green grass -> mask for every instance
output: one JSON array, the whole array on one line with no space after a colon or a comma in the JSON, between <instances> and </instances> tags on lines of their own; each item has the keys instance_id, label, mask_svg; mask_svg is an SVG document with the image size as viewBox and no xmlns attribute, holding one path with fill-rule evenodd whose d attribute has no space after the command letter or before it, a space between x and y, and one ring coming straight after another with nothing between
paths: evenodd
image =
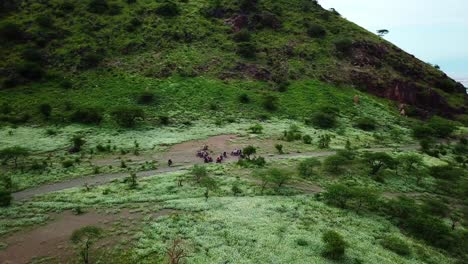
<instances>
[{"instance_id":1,"label":"green grass","mask_svg":"<svg viewBox=\"0 0 468 264\"><path fill-rule=\"evenodd\" d=\"M117 181L113 183L93 188L88 192L81 188L54 193L32 199L0 210L0 234L7 234L33 225L50 221L49 213L81 207L85 212L94 208L104 213L112 214L124 207L147 216L162 208L179 209L179 214L153 219L145 217L141 223L132 224L131 238L122 242L131 253L133 260L142 263L147 263L164 258L167 245L175 238L181 238L189 245L190 263L222 262L227 261L239 263L292 263L330 263L320 255L324 246L321 240L321 234L330 229L334 229L343 235L349 246L344 263L354 263L358 260L373 263L377 261L384 263L452 263L452 260L424 245L403 235L388 221L380 217L368 215L361 215L329 207L310 196L301 195L291 196L258 196L259 188L244 180L235 178L236 173L223 166L209 166L210 175L216 179L219 187L206 202L203 196L204 189L187 180L182 187L177 187L177 179L185 173L171 173L141 180L137 189L129 190L128 185ZM379 238L397 234L419 252L407 257L402 257L385 249L378 242ZM110 234L125 234L119 230L129 228L124 225L119 227L114 225L109 230ZM234 197L231 188L235 183L243 191L241 197ZM298 245L298 240L306 240L308 245Z\"/></svg>"}]
</instances>

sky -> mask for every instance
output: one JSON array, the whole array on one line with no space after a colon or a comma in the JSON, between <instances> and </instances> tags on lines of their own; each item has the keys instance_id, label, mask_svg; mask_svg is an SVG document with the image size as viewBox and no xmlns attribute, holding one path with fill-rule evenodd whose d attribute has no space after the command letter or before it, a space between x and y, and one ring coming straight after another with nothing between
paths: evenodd
<instances>
[{"instance_id":1,"label":"sky","mask_svg":"<svg viewBox=\"0 0 468 264\"><path fill-rule=\"evenodd\" d=\"M459 80L468 79L468 0L394 0L390 1L386 0L318 0L324 8L334 8L345 18L373 32L379 29L388 29L390 33L385 38L411 54L426 62L439 65L448 75Z\"/></svg>"}]
</instances>

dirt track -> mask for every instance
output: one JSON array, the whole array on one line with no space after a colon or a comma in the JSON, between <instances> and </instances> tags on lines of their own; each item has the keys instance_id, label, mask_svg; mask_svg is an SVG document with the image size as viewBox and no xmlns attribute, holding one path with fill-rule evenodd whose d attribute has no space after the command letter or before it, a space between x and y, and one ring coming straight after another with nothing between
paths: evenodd
<instances>
[{"instance_id":1,"label":"dirt track","mask_svg":"<svg viewBox=\"0 0 468 264\"><path fill-rule=\"evenodd\" d=\"M164 164L170 157L174 162L175 166L171 167L164 165L157 169L148 171L142 171L137 173L137 177L142 177L157 176L164 173L184 170L188 169L195 164L203 164L202 160L195 156L196 151L203 145L208 145L215 155L224 151L245 147L246 144L242 144L234 143L235 135L222 135L203 140L199 140L186 142L174 145L165 153L156 159L160 164ZM73 179L57 183L44 185L14 193L12 197L16 200L22 200L31 198L35 196L76 187L84 186L85 184L94 185L100 185L111 182L113 180L128 177L128 173L124 172L122 173L117 173L101 174ZM337 152L333 151L316 151L318 152L295 153L279 155L277 154L264 154L267 160L271 160L286 159L298 157L323 157L333 155ZM372 148L364 150L378 152L391 151L391 148ZM413 145L400 148L402 150L414 150L418 149L418 145ZM224 162L234 162L238 160L236 157L230 157Z\"/></svg>"}]
</instances>

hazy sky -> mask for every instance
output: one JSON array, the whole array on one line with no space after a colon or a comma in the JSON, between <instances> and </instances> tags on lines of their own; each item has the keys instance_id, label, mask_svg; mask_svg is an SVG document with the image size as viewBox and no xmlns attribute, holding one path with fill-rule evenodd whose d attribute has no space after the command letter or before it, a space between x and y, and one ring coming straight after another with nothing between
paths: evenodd
<instances>
[{"instance_id":1,"label":"hazy sky","mask_svg":"<svg viewBox=\"0 0 468 264\"><path fill-rule=\"evenodd\" d=\"M318 0L324 8L334 8L349 20L373 32L379 29L387 29L391 31L385 38L406 51L427 62L440 65L445 72L453 77L468 77L468 0L394 0L390 1L384 0Z\"/></svg>"}]
</instances>

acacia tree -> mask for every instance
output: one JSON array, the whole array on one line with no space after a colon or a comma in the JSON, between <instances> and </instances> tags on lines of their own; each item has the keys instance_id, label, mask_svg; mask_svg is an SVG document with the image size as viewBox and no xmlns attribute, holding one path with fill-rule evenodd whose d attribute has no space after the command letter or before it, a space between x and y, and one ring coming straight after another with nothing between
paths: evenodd
<instances>
[{"instance_id":1,"label":"acacia tree","mask_svg":"<svg viewBox=\"0 0 468 264\"><path fill-rule=\"evenodd\" d=\"M208 176L208 173L205 167L198 165L194 165L191 170L191 173L194 179L197 183L201 183L199 182L204 178Z\"/></svg>"},{"instance_id":2,"label":"acacia tree","mask_svg":"<svg viewBox=\"0 0 468 264\"><path fill-rule=\"evenodd\" d=\"M271 182L275 183L278 187L279 188L281 187L289 181L292 177L292 172L288 170L280 168L272 168L268 170L267 171L271 178Z\"/></svg>"},{"instance_id":3,"label":"acacia tree","mask_svg":"<svg viewBox=\"0 0 468 264\"><path fill-rule=\"evenodd\" d=\"M189 256L186 249L185 242L181 239L174 239L172 242L171 246L167 249L167 253L169 261L170 264L178 264L183 263L184 259L185 259Z\"/></svg>"},{"instance_id":4,"label":"acacia tree","mask_svg":"<svg viewBox=\"0 0 468 264\"><path fill-rule=\"evenodd\" d=\"M83 264L87 264L90 263L89 253L92 246L102 235L103 231L101 228L93 226L86 226L73 232L71 238L72 243L78 246L80 256Z\"/></svg>"},{"instance_id":5,"label":"acacia tree","mask_svg":"<svg viewBox=\"0 0 468 264\"><path fill-rule=\"evenodd\" d=\"M3 159L3 163L7 163L8 161L13 160L14 166L16 169L18 166L18 162L19 158L24 157L26 157L30 155L30 151L27 149L22 147L16 146L15 147L5 148L7 149L0 150L0 159Z\"/></svg>"},{"instance_id":6,"label":"acacia tree","mask_svg":"<svg viewBox=\"0 0 468 264\"><path fill-rule=\"evenodd\" d=\"M371 169L370 174L370 175L374 176L378 174L382 169L387 168L392 168L395 164L395 160L389 154L382 152L377 152L373 153L369 152L364 154L364 160L369 164Z\"/></svg>"},{"instance_id":7,"label":"acacia tree","mask_svg":"<svg viewBox=\"0 0 468 264\"><path fill-rule=\"evenodd\" d=\"M377 34L381 37L382 37L388 34L389 32L389 30L385 29L379 29L381 30L377 30Z\"/></svg>"},{"instance_id":8,"label":"acacia tree","mask_svg":"<svg viewBox=\"0 0 468 264\"><path fill-rule=\"evenodd\" d=\"M208 176L205 177L204 176L200 182L200 185L205 188L205 191L204 196L206 201L208 200L210 191L212 191L216 189L217 187L217 182L212 178Z\"/></svg>"},{"instance_id":9,"label":"acacia tree","mask_svg":"<svg viewBox=\"0 0 468 264\"><path fill-rule=\"evenodd\" d=\"M243 154L248 158L246 159L250 159L251 155L257 154L256 153L257 149L254 147L250 145L251 146L248 146L243 149Z\"/></svg>"}]
</instances>

